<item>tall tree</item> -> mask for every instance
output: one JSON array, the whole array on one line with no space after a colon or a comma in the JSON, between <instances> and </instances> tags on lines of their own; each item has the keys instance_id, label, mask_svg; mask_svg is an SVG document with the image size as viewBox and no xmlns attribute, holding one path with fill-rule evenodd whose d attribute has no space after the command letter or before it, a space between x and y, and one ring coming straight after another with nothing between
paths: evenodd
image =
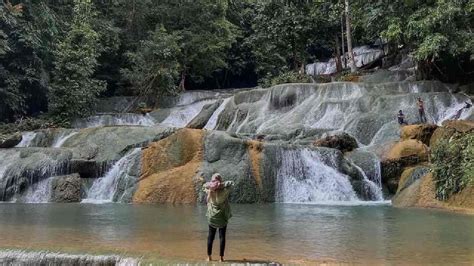
<instances>
[{"instance_id":1,"label":"tall tree","mask_svg":"<svg viewBox=\"0 0 474 266\"><path fill-rule=\"evenodd\" d=\"M349 63L351 70L352 73L356 72L357 68L355 62L352 44L351 22L351 20L350 5L349 0L345 0L345 8L346 28L347 43L349 58Z\"/></svg>"},{"instance_id":2,"label":"tall tree","mask_svg":"<svg viewBox=\"0 0 474 266\"><path fill-rule=\"evenodd\" d=\"M179 68L178 57L180 52L179 45L179 37L173 34L168 34L163 26L158 26L156 30L150 33L150 37L146 40L141 41L137 51L128 53L128 56L131 63L131 67L122 70L125 77L129 79L139 95L158 97L167 94L174 94L178 92L177 81L179 77Z\"/></svg>"},{"instance_id":3,"label":"tall tree","mask_svg":"<svg viewBox=\"0 0 474 266\"><path fill-rule=\"evenodd\" d=\"M94 6L90 0L74 0L74 11L72 25L64 40L58 43L57 48L53 83L49 95L49 110L52 115L58 118L70 120L75 117L85 116L91 113L94 109L98 96L105 88L105 82L92 78L98 64L97 59L99 55L99 43L100 37L92 27L90 23L95 14Z\"/></svg>"}]
</instances>

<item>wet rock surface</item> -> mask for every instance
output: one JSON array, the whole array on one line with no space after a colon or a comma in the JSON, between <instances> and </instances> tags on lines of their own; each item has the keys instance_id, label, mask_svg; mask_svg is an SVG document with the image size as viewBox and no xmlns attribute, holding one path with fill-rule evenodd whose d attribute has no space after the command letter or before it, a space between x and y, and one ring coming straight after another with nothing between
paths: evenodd
<instances>
[{"instance_id":1,"label":"wet rock surface","mask_svg":"<svg viewBox=\"0 0 474 266\"><path fill-rule=\"evenodd\" d=\"M14 133L12 134L5 134L7 135L0 134L0 148L12 148L14 147L21 142L22 138L22 137L21 133Z\"/></svg>"},{"instance_id":2,"label":"wet rock surface","mask_svg":"<svg viewBox=\"0 0 474 266\"><path fill-rule=\"evenodd\" d=\"M321 147L326 147L340 150L342 152L348 152L358 148L358 146L357 142L353 137L346 133L342 133L344 134L341 134L330 136L317 140L314 142L314 146Z\"/></svg>"},{"instance_id":3,"label":"wet rock surface","mask_svg":"<svg viewBox=\"0 0 474 266\"><path fill-rule=\"evenodd\" d=\"M51 198L51 202L65 203L76 202L80 202L82 193L82 182L80 176L77 174L70 175L64 176L59 176L54 178L51 184L51 191L52 189Z\"/></svg>"}]
</instances>

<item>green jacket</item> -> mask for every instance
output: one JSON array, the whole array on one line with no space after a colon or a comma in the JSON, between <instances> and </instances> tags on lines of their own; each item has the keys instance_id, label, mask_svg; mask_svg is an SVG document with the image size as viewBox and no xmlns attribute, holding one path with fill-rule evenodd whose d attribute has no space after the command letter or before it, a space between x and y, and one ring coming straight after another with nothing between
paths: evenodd
<instances>
[{"instance_id":1,"label":"green jacket","mask_svg":"<svg viewBox=\"0 0 474 266\"><path fill-rule=\"evenodd\" d=\"M216 191L211 193L210 198L207 204L207 212L206 217L207 215L209 225L215 228L221 228L226 226L229 220L232 216L230 205L228 199L229 195L234 184L232 181L225 181L222 189ZM208 194L208 189L203 185L203 190Z\"/></svg>"}]
</instances>

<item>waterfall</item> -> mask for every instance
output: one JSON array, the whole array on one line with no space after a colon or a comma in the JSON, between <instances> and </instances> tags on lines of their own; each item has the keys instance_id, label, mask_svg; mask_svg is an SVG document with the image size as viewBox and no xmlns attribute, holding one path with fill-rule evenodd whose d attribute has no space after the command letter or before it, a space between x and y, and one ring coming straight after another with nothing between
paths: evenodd
<instances>
[{"instance_id":1,"label":"waterfall","mask_svg":"<svg viewBox=\"0 0 474 266\"><path fill-rule=\"evenodd\" d=\"M66 140L75 135L79 132L76 131L74 131L68 134L65 132L64 132L59 136L56 138L52 146L52 147L57 148L61 147L65 142Z\"/></svg>"},{"instance_id":2,"label":"waterfall","mask_svg":"<svg viewBox=\"0 0 474 266\"><path fill-rule=\"evenodd\" d=\"M216 127L219 115L220 115L225 108L227 104L232 98L230 97L225 99L224 99L220 106L218 107L209 119L207 123L204 128L207 129L212 130Z\"/></svg>"},{"instance_id":3,"label":"waterfall","mask_svg":"<svg viewBox=\"0 0 474 266\"><path fill-rule=\"evenodd\" d=\"M364 188L363 186L364 191L363 191L365 196L371 200L379 201L383 201L383 196L382 189L380 171L378 181L373 181L369 179L363 169L354 163L352 161L352 165L357 168L362 175L363 175L364 180ZM376 168L380 170L380 167Z\"/></svg>"},{"instance_id":4,"label":"waterfall","mask_svg":"<svg viewBox=\"0 0 474 266\"><path fill-rule=\"evenodd\" d=\"M132 168L139 162L141 155L141 148L135 148L129 152L112 166L112 168L102 177L95 180L87 193L87 198L81 201L85 203L98 203L124 201L126 197L131 197L131 192L136 184L136 178L138 174L134 176L132 173L134 169Z\"/></svg>"},{"instance_id":5,"label":"waterfall","mask_svg":"<svg viewBox=\"0 0 474 266\"><path fill-rule=\"evenodd\" d=\"M36 137L37 133L35 132L24 132L22 135L22 139L20 143L15 146L17 147L30 147L34 138Z\"/></svg>"},{"instance_id":6,"label":"waterfall","mask_svg":"<svg viewBox=\"0 0 474 266\"><path fill-rule=\"evenodd\" d=\"M69 254L52 252L42 251L11 250L0 250L0 264L3 265L75 265L79 266L94 265L106 265L129 266L139 265L140 263L138 259L123 257L116 255L100 255L78 254Z\"/></svg>"},{"instance_id":7,"label":"waterfall","mask_svg":"<svg viewBox=\"0 0 474 266\"><path fill-rule=\"evenodd\" d=\"M205 105L210 104L215 102L215 100L206 100L200 101L189 105L174 107L170 115L160 124L168 126L175 127L184 127L195 117L200 113Z\"/></svg>"},{"instance_id":8,"label":"waterfall","mask_svg":"<svg viewBox=\"0 0 474 266\"><path fill-rule=\"evenodd\" d=\"M279 202L310 202L314 203L323 202L357 201L358 199L347 176L339 172L333 168L325 164L320 152L305 149L301 150L282 150L279 155L281 163L277 171L277 179L276 200Z\"/></svg>"},{"instance_id":9,"label":"waterfall","mask_svg":"<svg viewBox=\"0 0 474 266\"><path fill-rule=\"evenodd\" d=\"M118 126L122 125L137 126L152 126L156 124L153 118L148 114L145 115L132 113L125 113L121 114L108 114L93 116L86 119L80 119L74 122L74 128L85 128L105 126Z\"/></svg>"},{"instance_id":10,"label":"waterfall","mask_svg":"<svg viewBox=\"0 0 474 266\"><path fill-rule=\"evenodd\" d=\"M29 203L46 203L50 201L51 195L52 177L43 180L37 183L31 185L23 195L12 201L18 202Z\"/></svg>"},{"instance_id":11,"label":"waterfall","mask_svg":"<svg viewBox=\"0 0 474 266\"><path fill-rule=\"evenodd\" d=\"M357 67L361 67L375 61L383 55L383 51L381 49L377 49L371 48L367 46L363 46L359 47L355 47L353 50L354 55L354 60ZM306 65L306 73L310 75L328 75L336 73L337 69L336 64L336 58L332 58L327 62L319 62L311 64ZM344 59L341 55L341 61Z\"/></svg>"}]
</instances>

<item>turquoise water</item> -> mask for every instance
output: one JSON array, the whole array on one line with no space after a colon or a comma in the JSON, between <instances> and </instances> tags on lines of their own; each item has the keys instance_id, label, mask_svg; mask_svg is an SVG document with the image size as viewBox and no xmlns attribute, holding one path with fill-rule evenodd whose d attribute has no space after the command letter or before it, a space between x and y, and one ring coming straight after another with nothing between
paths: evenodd
<instances>
[{"instance_id":1,"label":"turquoise water","mask_svg":"<svg viewBox=\"0 0 474 266\"><path fill-rule=\"evenodd\" d=\"M258 260L301 263L328 261L363 263L424 264L428 263L445 264L474 264L474 216L470 216L430 210L410 209L397 209L390 206L327 206L284 204L267 204L263 205L232 205L234 215L228 227L228 244L226 258L236 260ZM138 205L106 204L99 205L87 204L0 204L0 249L10 248L85 253L121 254L148 259L159 258L187 261L199 261L204 258L207 230L204 206Z\"/></svg>"}]
</instances>

